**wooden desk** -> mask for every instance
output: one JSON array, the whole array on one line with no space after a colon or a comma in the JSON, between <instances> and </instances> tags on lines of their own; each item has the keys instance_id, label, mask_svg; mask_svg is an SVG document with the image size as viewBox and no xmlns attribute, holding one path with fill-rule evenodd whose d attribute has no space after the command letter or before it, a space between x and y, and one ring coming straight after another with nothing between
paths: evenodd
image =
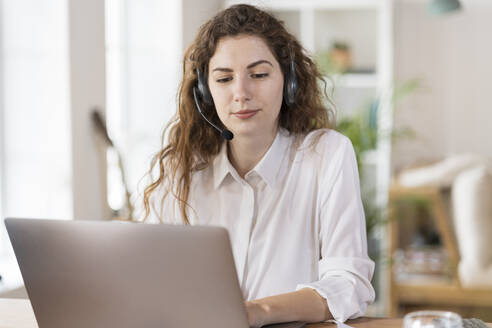
<instances>
[{"instance_id":1,"label":"wooden desk","mask_svg":"<svg viewBox=\"0 0 492 328\"><path fill-rule=\"evenodd\" d=\"M38 328L37 323L29 300L19 299L0 299L0 328Z\"/></svg>"},{"instance_id":2,"label":"wooden desk","mask_svg":"<svg viewBox=\"0 0 492 328\"><path fill-rule=\"evenodd\" d=\"M29 300L19 299L0 299L0 328L38 328L32 308ZM347 324L355 328L402 328L402 319L368 318L359 318L361 319L350 320ZM312 324L308 325L309 328L332 327L336 327L336 325L331 323L320 323L316 324ZM492 328L492 323L487 325Z\"/></svg>"}]
</instances>

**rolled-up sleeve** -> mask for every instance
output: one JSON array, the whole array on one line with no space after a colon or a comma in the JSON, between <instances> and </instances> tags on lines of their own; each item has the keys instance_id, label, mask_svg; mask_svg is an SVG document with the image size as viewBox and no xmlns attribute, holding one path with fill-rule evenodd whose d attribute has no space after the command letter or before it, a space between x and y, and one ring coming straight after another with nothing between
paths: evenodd
<instances>
[{"instance_id":1,"label":"rolled-up sleeve","mask_svg":"<svg viewBox=\"0 0 492 328\"><path fill-rule=\"evenodd\" d=\"M296 289L311 288L317 291L327 302L329 309L335 320L342 322L364 315L368 305L374 301L375 293L370 281L374 270L374 262L367 256L367 243L364 212L360 195L360 187L356 159L352 145L349 140L345 138L336 155L341 159L333 170L334 174L327 174L323 182L323 191L320 195L319 230L320 251L319 270L319 281L299 284Z\"/></svg>"}]
</instances>

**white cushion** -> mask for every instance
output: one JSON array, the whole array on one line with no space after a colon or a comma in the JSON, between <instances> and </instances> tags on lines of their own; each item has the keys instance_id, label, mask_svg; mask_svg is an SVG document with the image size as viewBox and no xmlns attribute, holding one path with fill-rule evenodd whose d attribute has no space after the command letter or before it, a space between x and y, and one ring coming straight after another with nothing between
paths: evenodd
<instances>
[{"instance_id":1,"label":"white cushion","mask_svg":"<svg viewBox=\"0 0 492 328\"><path fill-rule=\"evenodd\" d=\"M486 166L479 166L463 172L456 177L452 187L452 203L457 240L461 258L459 265L459 273L462 285L468 287L487 286L492 286L492 175L488 170Z\"/></svg>"}]
</instances>

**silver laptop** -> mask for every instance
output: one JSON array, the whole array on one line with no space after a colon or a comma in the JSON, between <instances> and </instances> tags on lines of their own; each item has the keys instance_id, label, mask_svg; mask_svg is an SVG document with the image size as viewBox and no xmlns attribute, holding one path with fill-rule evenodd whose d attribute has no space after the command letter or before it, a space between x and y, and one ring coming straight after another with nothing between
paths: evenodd
<instances>
[{"instance_id":1,"label":"silver laptop","mask_svg":"<svg viewBox=\"0 0 492 328\"><path fill-rule=\"evenodd\" d=\"M6 219L5 222L37 321L40 328L135 327L167 327L236 328L249 327L243 300L239 286L228 234L224 228L216 227L135 224L94 221L69 221L26 219ZM303 323L288 323L269 326L274 327L304 327Z\"/></svg>"}]
</instances>

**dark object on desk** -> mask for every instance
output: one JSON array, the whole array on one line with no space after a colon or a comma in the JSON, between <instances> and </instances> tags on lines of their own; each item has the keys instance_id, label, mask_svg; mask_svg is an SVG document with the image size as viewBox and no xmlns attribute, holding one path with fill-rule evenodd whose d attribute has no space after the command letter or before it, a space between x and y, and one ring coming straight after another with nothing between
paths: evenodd
<instances>
[{"instance_id":1,"label":"dark object on desk","mask_svg":"<svg viewBox=\"0 0 492 328\"><path fill-rule=\"evenodd\" d=\"M261 326L264 328L301 328L306 326L306 323L300 322L287 322L289 323L269 324L271 325ZM480 328L482 327L478 327L476 328ZM473 328L475 328L474 326Z\"/></svg>"},{"instance_id":2,"label":"dark object on desk","mask_svg":"<svg viewBox=\"0 0 492 328\"><path fill-rule=\"evenodd\" d=\"M472 318L468 319L464 319L462 320L463 324L463 328L488 328L488 325L483 321L479 319L475 318Z\"/></svg>"}]
</instances>

